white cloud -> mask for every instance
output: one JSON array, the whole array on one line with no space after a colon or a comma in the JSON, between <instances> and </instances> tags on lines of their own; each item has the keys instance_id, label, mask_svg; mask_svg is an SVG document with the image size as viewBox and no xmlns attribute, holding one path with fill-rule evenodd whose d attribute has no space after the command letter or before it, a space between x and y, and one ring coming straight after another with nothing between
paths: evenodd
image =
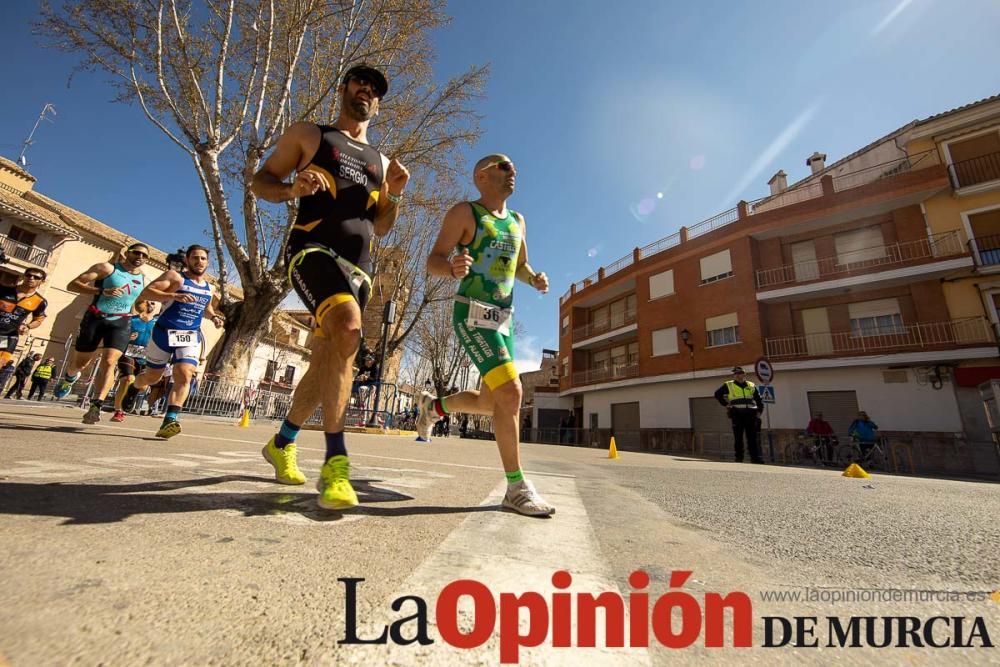
<instances>
[{"instance_id":1,"label":"white cloud","mask_svg":"<svg viewBox=\"0 0 1000 667\"><path fill-rule=\"evenodd\" d=\"M536 371L540 369L542 357L542 349L537 336L523 335L515 338L514 344L515 352L514 354L515 360L514 364L519 374L522 373Z\"/></svg>"}]
</instances>

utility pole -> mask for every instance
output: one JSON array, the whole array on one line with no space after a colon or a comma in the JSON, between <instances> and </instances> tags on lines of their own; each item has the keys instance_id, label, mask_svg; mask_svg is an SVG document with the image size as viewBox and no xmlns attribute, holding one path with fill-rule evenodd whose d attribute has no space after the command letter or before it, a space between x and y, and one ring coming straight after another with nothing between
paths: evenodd
<instances>
[{"instance_id":1,"label":"utility pole","mask_svg":"<svg viewBox=\"0 0 1000 667\"><path fill-rule=\"evenodd\" d=\"M389 326L395 322L396 314L396 302L391 300L385 303L383 318L383 326L378 369L378 376L376 379L376 385L373 409L369 424L373 425L377 424L377 416L380 401L387 341L389 334Z\"/></svg>"},{"instance_id":2,"label":"utility pole","mask_svg":"<svg viewBox=\"0 0 1000 667\"><path fill-rule=\"evenodd\" d=\"M56 113L54 105L50 103L46 103L38 117L29 135L23 143L22 150L18 158L17 162L24 168L27 164L25 155L28 148L33 142L33 136L42 120L47 119L46 114L51 112L54 117Z\"/></svg>"}]
</instances>

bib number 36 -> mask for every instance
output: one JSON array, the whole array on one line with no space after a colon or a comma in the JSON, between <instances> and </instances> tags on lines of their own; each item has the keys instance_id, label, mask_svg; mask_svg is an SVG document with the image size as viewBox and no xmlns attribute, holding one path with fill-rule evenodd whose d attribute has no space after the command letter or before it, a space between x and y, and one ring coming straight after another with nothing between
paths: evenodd
<instances>
[{"instance_id":1,"label":"bib number 36","mask_svg":"<svg viewBox=\"0 0 1000 667\"><path fill-rule=\"evenodd\" d=\"M513 311L509 308L504 308L470 299L469 308L468 324L474 328L494 330L503 335L509 335Z\"/></svg>"}]
</instances>

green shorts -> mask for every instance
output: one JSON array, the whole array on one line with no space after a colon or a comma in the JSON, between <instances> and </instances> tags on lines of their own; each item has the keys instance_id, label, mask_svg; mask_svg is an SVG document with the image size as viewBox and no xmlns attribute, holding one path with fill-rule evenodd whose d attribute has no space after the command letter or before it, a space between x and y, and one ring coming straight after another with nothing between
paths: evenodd
<instances>
[{"instance_id":1,"label":"green shorts","mask_svg":"<svg viewBox=\"0 0 1000 667\"><path fill-rule=\"evenodd\" d=\"M469 305L456 300L453 311L453 323L454 329L464 349L477 368L485 384L493 390L519 377L513 363L514 343L513 333L503 335L497 330L473 327L468 324Z\"/></svg>"}]
</instances>

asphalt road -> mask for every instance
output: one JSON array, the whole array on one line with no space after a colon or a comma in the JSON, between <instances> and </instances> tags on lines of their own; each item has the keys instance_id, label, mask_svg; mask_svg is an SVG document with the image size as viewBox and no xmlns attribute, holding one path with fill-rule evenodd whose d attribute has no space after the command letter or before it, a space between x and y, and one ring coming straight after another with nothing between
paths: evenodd
<instances>
[{"instance_id":1,"label":"asphalt road","mask_svg":"<svg viewBox=\"0 0 1000 667\"><path fill-rule=\"evenodd\" d=\"M326 512L316 507L313 486L323 454L321 433L302 432L300 464L311 481L303 488L276 485L259 450L275 428L184 419L184 433L166 443L152 437L157 421L133 417L123 424L82 425L77 408L0 401L0 662L15 665L421 665L500 664L501 654L538 665L785 664L998 664L998 648L980 648L984 634L1000 645L1000 587L1000 489L997 484L884 476L857 481L831 470L743 465L626 452L610 461L605 450L537 445L523 445L523 468L558 510L552 519L534 519L499 510L503 481L494 444L450 438L423 445L401 436L348 435L360 507L347 513ZM733 616L726 615L725 648L706 648L707 621L688 648L665 649L656 631L681 633L691 619L648 612L669 591L686 593L704 609L706 594L743 592L752 605L752 648L733 648ZM978 633L970 648L830 647L830 616L847 628L852 617L877 617L873 639L882 638L883 617L950 617L931 633L937 642ZM634 620L645 613L655 618L646 647L605 648L604 612L597 612L596 649L577 646L587 613L570 594L620 593ZM818 647L765 647L767 617L814 617ZM493 603L474 609L470 595L437 609L458 580L472 580L501 603L493 633L484 629ZM354 613L356 638L369 641L390 627L402 642L419 636L424 611L428 644L345 644ZM450 623L463 633L485 632L482 644L470 649L450 647L443 639ZM514 635L541 632L535 647L517 648ZM638 569L649 574L650 584L631 586L629 575ZM551 577L561 569L573 580L557 591ZM570 648L555 648L555 632L570 636ZM671 587L671 572L683 570L692 575ZM859 644L869 642L859 619Z\"/></svg>"}]
</instances>

